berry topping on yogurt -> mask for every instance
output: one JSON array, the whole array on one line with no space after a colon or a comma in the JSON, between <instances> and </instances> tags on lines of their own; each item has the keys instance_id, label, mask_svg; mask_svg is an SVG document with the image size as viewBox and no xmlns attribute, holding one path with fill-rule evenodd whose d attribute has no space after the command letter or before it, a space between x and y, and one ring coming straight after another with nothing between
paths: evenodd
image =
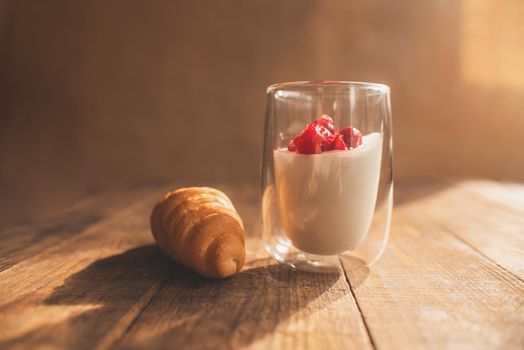
<instances>
[{"instance_id":1,"label":"berry topping on yogurt","mask_svg":"<svg viewBox=\"0 0 524 350\"><path fill-rule=\"evenodd\" d=\"M347 127L339 131L345 143L349 149L355 148L361 145L362 145L362 133L357 129L353 127Z\"/></svg>"},{"instance_id":2,"label":"berry topping on yogurt","mask_svg":"<svg viewBox=\"0 0 524 350\"><path fill-rule=\"evenodd\" d=\"M312 122L314 124L318 124L323 126L327 129L332 133L336 132L335 131L333 120L329 115L325 114L323 115Z\"/></svg>"},{"instance_id":3,"label":"berry topping on yogurt","mask_svg":"<svg viewBox=\"0 0 524 350\"><path fill-rule=\"evenodd\" d=\"M362 145L362 133L356 128L349 126L337 131L334 126L333 119L329 116L324 114L307 125L301 133L292 139L287 148L291 152L295 152L299 154L316 154L324 152L349 150Z\"/></svg>"}]
</instances>

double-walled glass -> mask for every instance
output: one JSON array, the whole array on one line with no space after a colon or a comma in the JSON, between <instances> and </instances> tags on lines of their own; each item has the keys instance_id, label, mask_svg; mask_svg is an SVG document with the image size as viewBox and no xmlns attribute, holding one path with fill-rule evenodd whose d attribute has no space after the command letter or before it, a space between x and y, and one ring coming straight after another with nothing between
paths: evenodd
<instances>
[{"instance_id":1,"label":"double-walled glass","mask_svg":"<svg viewBox=\"0 0 524 350\"><path fill-rule=\"evenodd\" d=\"M389 87L382 84L335 81L312 81L308 82L295 82L272 85L267 90L267 106L265 122L262 174L262 234L268 251L278 261L295 268L317 271L338 268L341 260L348 264L369 266L379 259L385 248L389 233L393 201L392 160L392 137ZM329 151L316 154L302 154L288 150L287 146L294 137L302 132L306 125L322 115L328 115L333 118L335 129L342 129L350 126L362 131L362 145L349 150Z\"/></svg>"}]
</instances>

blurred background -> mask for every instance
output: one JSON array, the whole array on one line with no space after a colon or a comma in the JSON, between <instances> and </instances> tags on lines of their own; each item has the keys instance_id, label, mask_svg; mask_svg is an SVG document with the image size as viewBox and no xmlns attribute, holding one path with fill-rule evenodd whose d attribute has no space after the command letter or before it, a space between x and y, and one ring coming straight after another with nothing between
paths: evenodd
<instances>
[{"instance_id":1,"label":"blurred background","mask_svg":"<svg viewBox=\"0 0 524 350\"><path fill-rule=\"evenodd\" d=\"M389 84L392 90L395 177L403 179L431 176L453 177L462 176L524 182L524 0L350 0L122 1L49 1L0 0L0 228L41 218L92 193L182 179L198 182L213 180L258 184L266 87L275 82L328 79L379 82Z\"/></svg>"}]
</instances>

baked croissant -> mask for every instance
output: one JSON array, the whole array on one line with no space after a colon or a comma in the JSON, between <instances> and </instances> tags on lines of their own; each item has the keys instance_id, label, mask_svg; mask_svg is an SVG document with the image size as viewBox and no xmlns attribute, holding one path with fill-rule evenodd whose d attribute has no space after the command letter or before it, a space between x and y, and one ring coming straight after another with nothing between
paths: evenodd
<instances>
[{"instance_id":1,"label":"baked croissant","mask_svg":"<svg viewBox=\"0 0 524 350\"><path fill-rule=\"evenodd\" d=\"M161 198L154 208L151 215L151 229L154 237L159 247L174 260L192 269L203 276L214 278L224 278L234 274L242 268L245 260L245 236L243 222L228 197L221 191L207 187L189 187L179 189L168 193Z\"/></svg>"}]
</instances>

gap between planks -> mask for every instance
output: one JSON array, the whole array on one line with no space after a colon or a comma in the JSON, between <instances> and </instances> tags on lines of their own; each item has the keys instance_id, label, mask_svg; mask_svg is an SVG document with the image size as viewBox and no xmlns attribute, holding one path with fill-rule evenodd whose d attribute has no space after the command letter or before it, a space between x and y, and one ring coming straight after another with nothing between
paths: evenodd
<instances>
[{"instance_id":1,"label":"gap between planks","mask_svg":"<svg viewBox=\"0 0 524 350\"><path fill-rule=\"evenodd\" d=\"M365 316L355 293L354 290L353 286L351 284L349 277L342 261L339 256L338 260L346 283L354 301L359 312L364 326L366 330L371 346L374 350L378 350L376 345L375 340L372 334L369 326Z\"/></svg>"},{"instance_id":2,"label":"gap between planks","mask_svg":"<svg viewBox=\"0 0 524 350\"><path fill-rule=\"evenodd\" d=\"M140 316L151 303L161 290L167 283L172 276L172 273L165 278L154 285L145 293L140 298L137 303L133 305L129 311L125 314L100 341L95 347L96 350L106 350L115 346L125 335Z\"/></svg>"}]
</instances>

